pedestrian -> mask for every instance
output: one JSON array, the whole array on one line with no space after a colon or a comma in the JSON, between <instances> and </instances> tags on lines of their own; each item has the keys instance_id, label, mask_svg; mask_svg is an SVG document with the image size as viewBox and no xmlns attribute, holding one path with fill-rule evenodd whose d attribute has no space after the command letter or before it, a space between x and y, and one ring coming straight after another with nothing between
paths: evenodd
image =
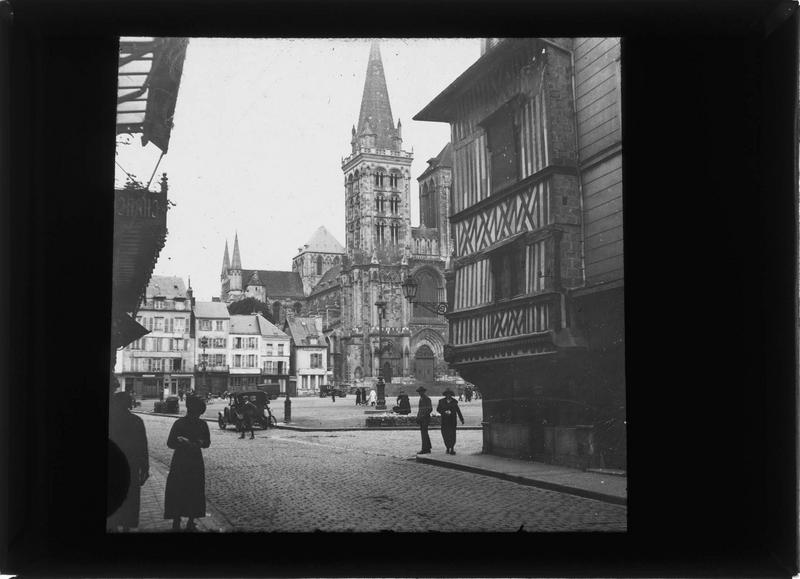
<instances>
[{"instance_id":1,"label":"pedestrian","mask_svg":"<svg viewBox=\"0 0 800 579\"><path fill-rule=\"evenodd\" d=\"M331 388L331 395L332 401L334 404L336 400L335 395L336 397L336 392L334 388Z\"/></svg>"},{"instance_id":2,"label":"pedestrian","mask_svg":"<svg viewBox=\"0 0 800 579\"><path fill-rule=\"evenodd\" d=\"M146 432L142 419L130 412L131 396L125 392L118 392L113 395L110 405L109 420L109 438L122 452L126 458L129 474L129 483L126 495L121 505L107 519L108 528L115 530L120 529L124 532L139 526L140 496L141 487L149 477L149 459Z\"/></svg>"},{"instance_id":3,"label":"pedestrian","mask_svg":"<svg viewBox=\"0 0 800 579\"><path fill-rule=\"evenodd\" d=\"M472 399L472 389L468 386L466 386L464 391L465 401L468 403L470 403Z\"/></svg>"},{"instance_id":4,"label":"pedestrian","mask_svg":"<svg viewBox=\"0 0 800 579\"><path fill-rule=\"evenodd\" d=\"M246 431L249 430L251 435L250 439L254 440L254 419L257 413L257 409L247 396L241 396L238 401L239 403L236 409L236 414L238 422L238 426L241 434L239 439L244 439Z\"/></svg>"},{"instance_id":5,"label":"pedestrian","mask_svg":"<svg viewBox=\"0 0 800 579\"><path fill-rule=\"evenodd\" d=\"M205 484L205 467L201 449L210 447L210 435L207 423L199 418L206 410L205 402L196 397L187 397L187 415L174 422L167 441L167 446L175 451L173 455L166 483L164 506L164 518L173 520L172 530L180 530L181 517L187 517L186 531L196 531L195 519L204 517L206 513Z\"/></svg>"},{"instance_id":6,"label":"pedestrian","mask_svg":"<svg viewBox=\"0 0 800 579\"><path fill-rule=\"evenodd\" d=\"M407 415L411 413L411 409L410 402L408 395L401 391L396 400L396 406L393 407L392 412L403 415Z\"/></svg>"},{"instance_id":7,"label":"pedestrian","mask_svg":"<svg viewBox=\"0 0 800 579\"><path fill-rule=\"evenodd\" d=\"M458 401L463 401L463 387L458 386Z\"/></svg>"},{"instance_id":8,"label":"pedestrian","mask_svg":"<svg viewBox=\"0 0 800 579\"><path fill-rule=\"evenodd\" d=\"M367 405L367 395L366 388L362 387L359 389L361 393L361 404L363 405Z\"/></svg>"},{"instance_id":9,"label":"pedestrian","mask_svg":"<svg viewBox=\"0 0 800 579\"><path fill-rule=\"evenodd\" d=\"M178 393L180 401L182 402L184 399L184 393L183 389L179 389Z\"/></svg>"},{"instance_id":10,"label":"pedestrian","mask_svg":"<svg viewBox=\"0 0 800 579\"><path fill-rule=\"evenodd\" d=\"M454 398L454 392L448 387L443 393L446 397L439 400L437 407L437 411L441 416L441 431L447 454L455 455L454 447L456 440L456 426L457 428L456 418L460 419L462 426L464 423L464 419L457 402Z\"/></svg>"},{"instance_id":11,"label":"pedestrian","mask_svg":"<svg viewBox=\"0 0 800 579\"><path fill-rule=\"evenodd\" d=\"M361 391L360 389L356 389L355 400L355 405L361 405Z\"/></svg>"},{"instance_id":12,"label":"pedestrian","mask_svg":"<svg viewBox=\"0 0 800 579\"><path fill-rule=\"evenodd\" d=\"M375 390L370 390L369 397L368 401L370 406L375 406L377 401L377 395Z\"/></svg>"},{"instance_id":13,"label":"pedestrian","mask_svg":"<svg viewBox=\"0 0 800 579\"><path fill-rule=\"evenodd\" d=\"M421 440L421 449L417 454L430 454L432 446L428 431L428 427L430 423L430 418L432 411L432 403L430 398L425 394L426 390L422 385L415 390L420 394L417 419L420 428Z\"/></svg>"}]
</instances>

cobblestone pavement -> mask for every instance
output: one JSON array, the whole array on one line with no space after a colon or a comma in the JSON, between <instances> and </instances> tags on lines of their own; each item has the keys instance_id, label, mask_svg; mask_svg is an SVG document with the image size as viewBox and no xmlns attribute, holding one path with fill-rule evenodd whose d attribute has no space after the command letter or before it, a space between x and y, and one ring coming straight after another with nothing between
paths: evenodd
<instances>
[{"instance_id":1,"label":"cobblestone pavement","mask_svg":"<svg viewBox=\"0 0 800 579\"><path fill-rule=\"evenodd\" d=\"M626 507L530 487L485 476L417 463L412 459L420 441L416 431L304 433L281 430L256 431L256 440L240 440L233 430L222 431L211 424L211 446L205 453L208 509L223 518L231 530L296 532L323 531L511 531L622 531L626 530ZM142 415L147 429L151 459L169 465L171 454L165 443L173 418ZM480 448L480 432L460 431L456 450L468 453ZM439 433L433 430L434 453L443 451Z\"/></svg>"}]
</instances>

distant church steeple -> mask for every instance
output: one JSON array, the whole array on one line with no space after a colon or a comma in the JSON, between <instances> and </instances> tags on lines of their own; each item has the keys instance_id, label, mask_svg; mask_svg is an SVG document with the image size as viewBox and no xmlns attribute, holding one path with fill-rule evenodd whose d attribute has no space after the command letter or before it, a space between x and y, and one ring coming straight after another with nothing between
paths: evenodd
<instances>
[{"instance_id":1,"label":"distant church steeple","mask_svg":"<svg viewBox=\"0 0 800 579\"><path fill-rule=\"evenodd\" d=\"M221 275L223 277L227 276L228 271L230 268L230 264L228 244L226 239L223 261Z\"/></svg>"},{"instance_id":2,"label":"distant church steeple","mask_svg":"<svg viewBox=\"0 0 800 579\"><path fill-rule=\"evenodd\" d=\"M238 270L242 269L238 240L238 231L235 235L235 239L233 252L233 256L231 265L231 269Z\"/></svg>"}]
</instances>

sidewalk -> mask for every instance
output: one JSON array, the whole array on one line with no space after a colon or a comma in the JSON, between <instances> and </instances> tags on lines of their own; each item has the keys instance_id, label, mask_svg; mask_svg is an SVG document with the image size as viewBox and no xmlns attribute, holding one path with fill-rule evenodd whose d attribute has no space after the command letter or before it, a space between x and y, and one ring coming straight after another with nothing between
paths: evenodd
<instances>
[{"instance_id":1,"label":"sidewalk","mask_svg":"<svg viewBox=\"0 0 800 579\"><path fill-rule=\"evenodd\" d=\"M140 522L137 532L172 532L172 521L163 518L164 510L163 502L168 468L159 462L154 461L151 456L150 467L150 476L141 489ZM196 521L199 532L224 532L233 530L232 525L211 505L207 504L207 516ZM185 526L186 520L182 519L182 525Z\"/></svg>"},{"instance_id":2,"label":"sidewalk","mask_svg":"<svg viewBox=\"0 0 800 579\"><path fill-rule=\"evenodd\" d=\"M610 474L602 474L518 459L505 458L481 453L448 455L443 454L417 455L416 460L421 463L450 468L503 479L527 485L593 499L620 505L627 505L627 477Z\"/></svg>"}]
</instances>

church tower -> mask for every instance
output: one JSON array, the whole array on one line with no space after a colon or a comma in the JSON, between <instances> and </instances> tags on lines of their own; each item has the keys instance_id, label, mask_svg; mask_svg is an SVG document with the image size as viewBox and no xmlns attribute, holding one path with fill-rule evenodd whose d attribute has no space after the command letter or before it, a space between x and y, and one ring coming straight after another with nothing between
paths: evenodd
<instances>
[{"instance_id":1,"label":"church tower","mask_svg":"<svg viewBox=\"0 0 800 579\"><path fill-rule=\"evenodd\" d=\"M346 251L353 264L369 264L374 254L381 264L398 263L402 257L404 249L410 242L410 169L413 154L402 150L402 127L399 120L394 125L378 40L372 41L358 122L351 130L351 154L343 160L342 169L344 173L346 204Z\"/></svg>"},{"instance_id":2,"label":"church tower","mask_svg":"<svg viewBox=\"0 0 800 579\"><path fill-rule=\"evenodd\" d=\"M230 281L229 277L230 263L228 244L226 239L222 268L220 275L221 289L220 298L222 302L228 302L228 298L230 290Z\"/></svg>"},{"instance_id":3,"label":"church tower","mask_svg":"<svg viewBox=\"0 0 800 579\"><path fill-rule=\"evenodd\" d=\"M344 177L346 209L346 260L340 276L342 309L342 331L347 337L343 343L344 373L351 380L375 380L380 373L388 383L396 376L408 376L409 320L409 306L402 294L401 283L408 271L407 255L411 242L410 195L410 170L413 158L412 153L402 149L402 124L393 118L378 40L371 44L358 120L351 130L351 153L342 162ZM380 310L376 303L386 304Z\"/></svg>"},{"instance_id":4,"label":"church tower","mask_svg":"<svg viewBox=\"0 0 800 579\"><path fill-rule=\"evenodd\" d=\"M236 301L241 298L243 294L242 279L242 268L238 240L238 231L235 236L233 254L229 271L229 279L230 283L229 296L230 301Z\"/></svg>"}]
</instances>

